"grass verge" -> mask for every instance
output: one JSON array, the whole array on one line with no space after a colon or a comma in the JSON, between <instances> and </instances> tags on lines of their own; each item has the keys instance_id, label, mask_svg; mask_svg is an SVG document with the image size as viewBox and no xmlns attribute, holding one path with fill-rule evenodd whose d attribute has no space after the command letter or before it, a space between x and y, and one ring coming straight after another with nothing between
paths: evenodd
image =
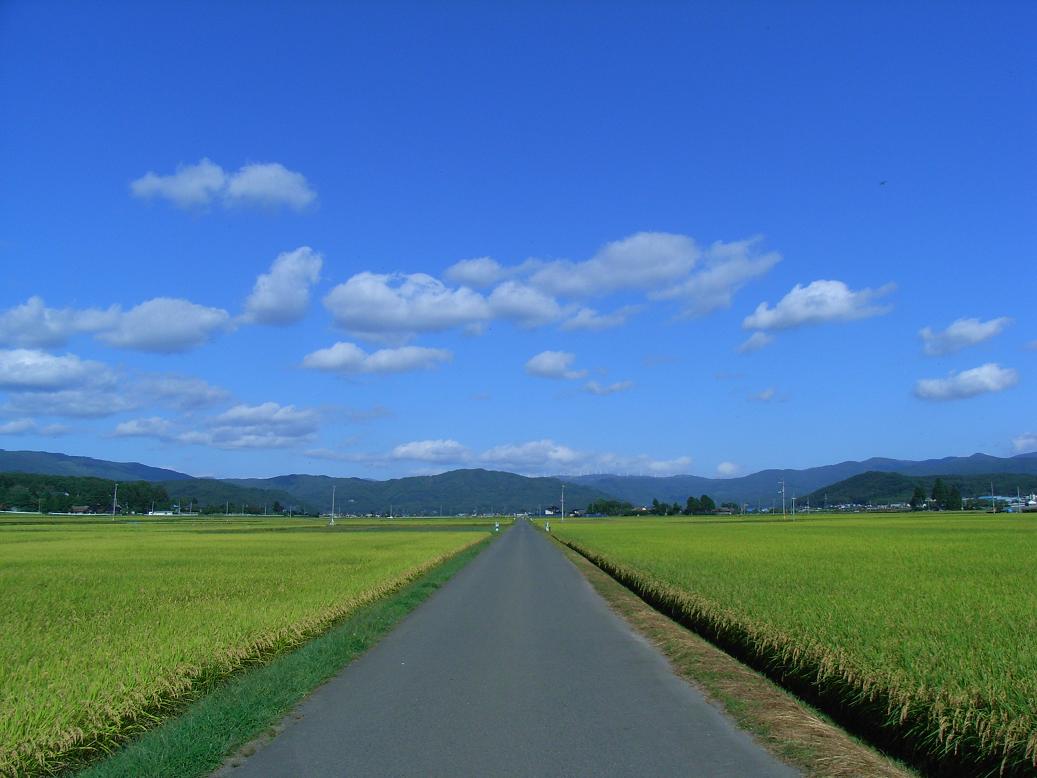
<instances>
[{"instance_id":1,"label":"grass verge","mask_svg":"<svg viewBox=\"0 0 1037 778\"><path fill-rule=\"evenodd\" d=\"M556 541L562 550L612 609L649 640L668 658L676 673L696 686L722 707L737 723L777 756L812 777L840 778L865 775L887 778L902 778L916 774L866 746L832 723L827 718L763 676L657 610L603 570L561 541Z\"/></svg>"},{"instance_id":2,"label":"grass verge","mask_svg":"<svg viewBox=\"0 0 1037 778\"><path fill-rule=\"evenodd\" d=\"M226 757L254 737L275 725L299 700L374 645L397 624L485 548L489 539L462 551L388 597L361 608L322 635L263 666L233 677L190 705L181 714L156 727L111 756L79 772L80 778L144 778L205 776L219 767Z\"/></svg>"}]
</instances>

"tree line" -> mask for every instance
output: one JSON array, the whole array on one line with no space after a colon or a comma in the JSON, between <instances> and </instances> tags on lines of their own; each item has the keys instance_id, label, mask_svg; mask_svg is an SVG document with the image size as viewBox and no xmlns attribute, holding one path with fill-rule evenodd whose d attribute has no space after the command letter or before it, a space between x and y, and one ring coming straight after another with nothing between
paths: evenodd
<instances>
[{"instance_id":1,"label":"tree line","mask_svg":"<svg viewBox=\"0 0 1037 778\"><path fill-rule=\"evenodd\" d=\"M676 502L669 504L654 498L647 512L652 515L664 516L681 515L703 515L715 513L717 509L717 503L709 496L704 494L699 497L689 496L684 506ZM588 504L587 514L611 516L622 516L633 515L639 512L633 504L625 501L605 499L600 499ZM738 505L734 503L723 503L720 507L729 509L733 512L738 512Z\"/></svg>"},{"instance_id":2,"label":"tree line","mask_svg":"<svg viewBox=\"0 0 1037 778\"><path fill-rule=\"evenodd\" d=\"M0 510L15 510L66 513L72 511L73 507L82 507L91 512L106 513L112 510L116 481L92 477L27 474L17 473L0 473ZM159 508L169 508L169 497L165 487L144 481L119 483L118 500L119 513L145 513L151 510L153 504Z\"/></svg>"},{"instance_id":3,"label":"tree line","mask_svg":"<svg viewBox=\"0 0 1037 778\"><path fill-rule=\"evenodd\" d=\"M937 478L934 483L931 494L928 499L922 486L916 486L909 504L913 510L922 510L927 507L938 510L960 510L963 506L963 499L959 488L955 485L948 487L941 478Z\"/></svg>"}]
</instances>

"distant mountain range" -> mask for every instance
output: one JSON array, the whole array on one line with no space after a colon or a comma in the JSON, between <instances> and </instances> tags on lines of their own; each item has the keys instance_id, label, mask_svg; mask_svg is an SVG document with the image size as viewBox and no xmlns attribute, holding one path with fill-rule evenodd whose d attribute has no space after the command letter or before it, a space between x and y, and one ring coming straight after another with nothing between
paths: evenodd
<instances>
[{"instance_id":1,"label":"distant mountain range","mask_svg":"<svg viewBox=\"0 0 1037 778\"><path fill-rule=\"evenodd\" d=\"M689 496L707 494L717 502L756 503L769 505L773 499L779 499L779 482L784 480L787 498L795 495L804 496L824 487L867 472L892 472L910 476L943 475L972 475L1002 473L1037 474L1037 452L1006 458L977 453L967 457L951 457L918 461L875 458L799 470L787 469L772 469L737 478L717 479L686 475L666 477L600 475L562 477L567 481L594 487L621 499L640 505L648 504L654 498L667 503L678 502L683 504Z\"/></svg>"},{"instance_id":2,"label":"distant mountain range","mask_svg":"<svg viewBox=\"0 0 1037 778\"><path fill-rule=\"evenodd\" d=\"M193 477L176 471L154 467L134 462L116 462L79 456L71 456L59 453L28 451L9 451L0 449L0 472L21 472L46 475L82 476L103 478L119 481L166 481L188 479Z\"/></svg>"},{"instance_id":3,"label":"distant mountain range","mask_svg":"<svg viewBox=\"0 0 1037 778\"><path fill-rule=\"evenodd\" d=\"M407 513L439 513L443 514L535 511L540 507L559 506L563 481L548 477L532 478L505 472L476 469L463 469L432 476L419 476L379 481L356 478L336 478L308 475L290 475L264 479L228 479L228 483L241 487L278 489L294 495L301 501L327 511L331 508L332 487L336 487L336 511L346 513L385 513L391 510ZM592 501L609 496L593 486L566 484L566 507L584 509Z\"/></svg>"},{"instance_id":4,"label":"distant mountain range","mask_svg":"<svg viewBox=\"0 0 1037 778\"><path fill-rule=\"evenodd\" d=\"M921 487L927 497L931 495L936 478L942 478L947 488L956 487L964 498L988 496L993 484L995 494L1001 496L1015 496L1018 490L1024 494L1032 494L1037 488L1037 475L1025 474L995 473L970 475L953 474L920 476L885 472L867 472L822 488L809 495L799 497L799 505L811 505L815 507L841 504L876 505L909 502L916 487Z\"/></svg>"},{"instance_id":5,"label":"distant mountain range","mask_svg":"<svg viewBox=\"0 0 1037 778\"><path fill-rule=\"evenodd\" d=\"M717 502L769 504L778 498L779 481L784 480L787 497L806 496L868 472L895 473L910 477L947 475L970 476L997 474L1037 475L1037 453L1001 458L983 454L918 461L877 458L799 470L767 470L738 478L716 479L689 475L665 477L601 475L530 478L510 473L477 469L457 470L433 476L418 476L381 481L313 475L287 475L264 479L198 479L169 469L43 452L0 450L0 471L100 477L118 481L142 480L162 483L171 497L185 504L218 505L229 502L232 509L244 503L257 507L277 502L316 511L330 510L332 487L336 490L336 510L343 513L383 513L391 510L406 513L453 513L530 511L559 504L563 481L566 485L566 506L581 509L600 498L620 499L642 506L654 500L684 504L688 496L707 494ZM905 482L882 485L891 494L901 495ZM858 496L871 494L858 483L847 488Z\"/></svg>"}]
</instances>

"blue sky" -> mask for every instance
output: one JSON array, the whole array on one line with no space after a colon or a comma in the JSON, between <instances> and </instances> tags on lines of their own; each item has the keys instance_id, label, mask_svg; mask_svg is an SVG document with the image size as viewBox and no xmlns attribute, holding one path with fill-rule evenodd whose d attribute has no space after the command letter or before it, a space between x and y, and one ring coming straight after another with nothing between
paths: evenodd
<instances>
[{"instance_id":1,"label":"blue sky","mask_svg":"<svg viewBox=\"0 0 1037 778\"><path fill-rule=\"evenodd\" d=\"M743 474L766 467L803 467L872 456L919 458L986 452L1003 456L1036 449L1037 260L1037 6L1024 3L413 4L8 2L0 4L0 159L0 446L142 461L199 475L236 476L304 472L384 478L474 465L531 473Z\"/></svg>"}]
</instances>

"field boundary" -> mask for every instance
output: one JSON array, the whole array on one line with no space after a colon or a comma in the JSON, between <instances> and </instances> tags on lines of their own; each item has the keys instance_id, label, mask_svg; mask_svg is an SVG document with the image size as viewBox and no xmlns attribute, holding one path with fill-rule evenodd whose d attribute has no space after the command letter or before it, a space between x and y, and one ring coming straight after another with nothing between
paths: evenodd
<instances>
[{"instance_id":1,"label":"field boundary","mask_svg":"<svg viewBox=\"0 0 1037 778\"><path fill-rule=\"evenodd\" d=\"M555 537L555 541L578 554L662 614L690 630L827 715L852 734L925 773L947 776L1037 775L1037 756L1034 752L1034 733L1017 733L1016 737L994 742L982 732L978 721L951 724L945 717L952 713L938 699L900 698L876 681L857 677L851 669L835 665L792 642L756 631L713 603L659 581L646 573L613 561L574 542Z\"/></svg>"},{"instance_id":2,"label":"field boundary","mask_svg":"<svg viewBox=\"0 0 1037 778\"><path fill-rule=\"evenodd\" d=\"M812 778L846 778L863 775L879 778L907 778L916 774L855 738L783 688L653 607L594 563L556 539L561 550L614 611L649 641L670 661L675 673L691 683L735 720L740 728L750 733L774 754Z\"/></svg>"},{"instance_id":3,"label":"field boundary","mask_svg":"<svg viewBox=\"0 0 1037 778\"><path fill-rule=\"evenodd\" d=\"M405 617L487 547L493 537L487 537L451 554L431 561L395 583L391 589L344 614L321 632L242 668L234 674L214 679L178 707L179 712L143 732L136 740L90 764L84 760L78 763L80 778L111 778L115 776L203 776L218 768L229 755L283 718L297 702L377 643Z\"/></svg>"}]
</instances>

